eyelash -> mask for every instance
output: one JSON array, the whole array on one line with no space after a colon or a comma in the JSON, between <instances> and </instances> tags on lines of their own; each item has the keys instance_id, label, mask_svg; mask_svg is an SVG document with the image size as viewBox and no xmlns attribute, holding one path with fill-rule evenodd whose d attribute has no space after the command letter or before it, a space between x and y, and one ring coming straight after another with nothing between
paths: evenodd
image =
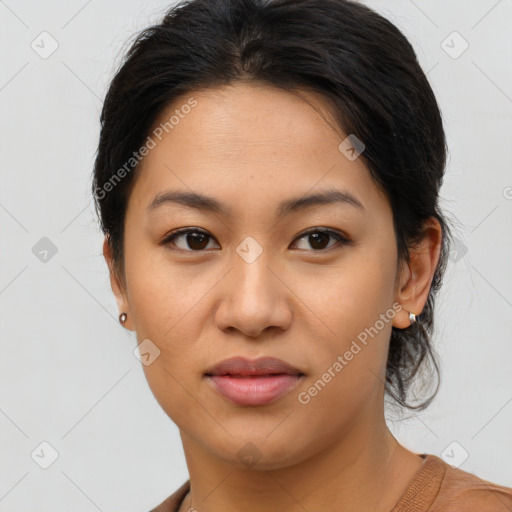
<instances>
[{"instance_id":1,"label":"eyelash","mask_svg":"<svg viewBox=\"0 0 512 512\"><path fill-rule=\"evenodd\" d=\"M312 228L298 236L294 240L299 240L311 234L316 233L326 234L331 236L342 245L349 245L353 243L353 241L336 231L329 229ZM159 243L162 245L167 245L180 236L193 233L203 234L207 236L211 239L215 238L206 232L198 229L183 228L170 233ZM320 253L324 253L333 250L334 246L318 250L312 249L311 252ZM178 248L178 250L185 252L194 252L199 253L204 251L207 249L197 250L187 250Z\"/></svg>"}]
</instances>

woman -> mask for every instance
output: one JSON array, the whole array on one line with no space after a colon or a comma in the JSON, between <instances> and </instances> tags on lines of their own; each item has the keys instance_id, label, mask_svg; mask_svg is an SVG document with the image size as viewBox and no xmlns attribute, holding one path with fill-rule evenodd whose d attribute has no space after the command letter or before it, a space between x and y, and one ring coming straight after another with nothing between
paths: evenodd
<instances>
[{"instance_id":1,"label":"woman","mask_svg":"<svg viewBox=\"0 0 512 512\"><path fill-rule=\"evenodd\" d=\"M161 23L144 31L134 42L105 99L93 187L105 239L103 248L123 326L136 333L147 381L159 404L179 428L190 479L154 511L363 511L456 510L511 511L512 491L451 466L432 454L416 454L400 445L388 429L383 415L386 394L403 407L425 409L436 393L413 405L410 399L411 384L424 366L437 376L437 362L431 346L435 295L441 284L449 250L450 230L437 202L447 156L439 106L410 44L394 25L367 7L347 0L191 0L170 10Z\"/></svg>"}]
</instances>

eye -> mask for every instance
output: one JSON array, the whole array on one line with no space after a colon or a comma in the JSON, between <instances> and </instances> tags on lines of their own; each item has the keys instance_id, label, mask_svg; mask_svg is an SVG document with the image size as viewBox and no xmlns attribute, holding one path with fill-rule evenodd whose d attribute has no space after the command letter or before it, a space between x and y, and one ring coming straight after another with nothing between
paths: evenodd
<instances>
[{"instance_id":1,"label":"eye","mask_svg":"<svg viewBox=\"0 0 512 512\"><path fill-rule=\"evenodd\" d=\"M334 244L330 246L325 247L326 241L327 243L330 237L335 239L339 244L346 245L351 243L351 240L350 240L336 231L328 229L323 229L315 228L305 233L300 236L297 240L301 240L306 238L316 252L328 250L332 248Z\"/></svg>"},{"instance_id":2,"label":"eye","mask_svg":"<svg viewBox=\"0 0 512 512\"><path fill-rule=\"evenodd\" d=\"M164 245L171 243L179 248L179 249L190 252L198 252L207 249L208 239L213 239L213 237L205 232L195 229L187 229L178 230L165 237L161 244ZM176 239L180 241L180 243L176 243ZM186 245L188 245L188 250Z\"/></svg>"},{"instance_id":3,"label":"eye","mask_svg":"<svg viewBox=\"0 0 512 512\"><path fill-rule=\"evenodd\" d=\"M214 240L212 236L205 232L197 229L184 228L171 233L162 240L161 245L166 245L171 244L182 250L189 252L198 252L208 249L208 243L209 239ZM303 234L295 240L307 239L315 253L331 249L335 244L325 247L326 242L328 242L330 237L340 244L345 245L352 243L352 241L344 236L339 232L328 229L324 229L314 228Z\"/></svg>"}]
</instances>

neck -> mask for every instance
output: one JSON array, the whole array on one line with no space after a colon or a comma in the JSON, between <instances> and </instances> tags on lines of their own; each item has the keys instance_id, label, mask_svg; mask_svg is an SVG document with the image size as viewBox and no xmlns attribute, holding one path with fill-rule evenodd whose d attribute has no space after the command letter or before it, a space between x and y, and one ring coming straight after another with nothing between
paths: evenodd
<instances>
[{"instance_id":1,"label":"neck","mask_svg":"<svg viewBox=\"0 0 512 512\"><path fill-rule=\"evenodd\" d=\"M216 512L228 510L243 510L247 512L275 511L300 512L307 510L341 510L348 512L367 510L374 512L390 512L423 462L422 458L400 446L387 427L383 414L378 418L365 417L363 412L361 417L334 442L297 463L289 466L266 470L243 468L238 464L217 457L182 431L181 435L190 476L191 492L184 501L185 510L195 509L199 512Z\"/></svg>"}]
</instances>

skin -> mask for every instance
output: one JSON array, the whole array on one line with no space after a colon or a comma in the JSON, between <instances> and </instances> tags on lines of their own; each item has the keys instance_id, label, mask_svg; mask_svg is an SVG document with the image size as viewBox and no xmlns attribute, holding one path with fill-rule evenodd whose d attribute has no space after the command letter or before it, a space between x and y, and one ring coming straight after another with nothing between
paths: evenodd
<instances>
[{"instance_id":1,"label":"skin","mask_svg":"<svg viewBox=\"0 0 512 512\"><path fill-rule=\"evenodd\" d=\"M412 251L411 262L399 266L390 203L371 179L362 156L351 162L337 147L347 136L337 127L321 96L304 90L293 94L268 86L240 83L186 95L162 112L156 127L192 96L199 102L148 154L139 169L125 219L125 275L117 276L107 238L103 246L120 312L129 314L125 327L135 332L139 343L148 338L160 349L160 356L143 369L155 398L180 430L192 487L180 510L211 512L230 510L259 511L310 511L331 510L384 512L391 510L424 460L398 443L385 424L383 403L386 361L392 326L402 329L410 326L409 311L420 314L426 302L441 248L441 227L435 219L428 219L423 240ZM230 402L211 387L202 374L214 364L238 354L248 357L273 356L284 360L306 373L299 386L272 404L241 407ZM403 307L306 406L298 401L298 393L308 390L366 328L375 325L381 314L392 311L394 302ZM278 218L275 211L280 201L330 188L347 190L362 202L364 210L345 204L318 205ZM147 213L146 208L157 193L168 190L196 191L213 197L233 210L231 217L170 203ZM159 243L171 231L184 227L197 228L210 234L201 247L188 245L186 235L165 246ZM346 246L331 237L316 242L302 233L311 228L331 228L354 241ZM249 264L235 250L248 235L262 247L262 254ZM252 467L246 466L236 453L250 441L261 457Z\"/></svg>"}]
</instances>

